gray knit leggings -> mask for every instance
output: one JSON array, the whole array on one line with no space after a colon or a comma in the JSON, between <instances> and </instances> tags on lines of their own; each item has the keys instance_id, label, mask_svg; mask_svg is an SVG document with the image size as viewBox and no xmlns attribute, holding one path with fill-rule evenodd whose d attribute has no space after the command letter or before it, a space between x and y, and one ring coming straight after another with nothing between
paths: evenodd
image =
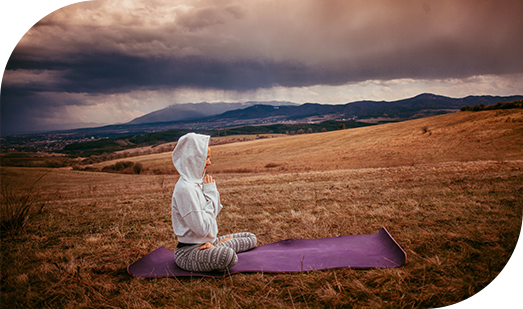
<instances>
[{"instance_id":1,"label":"gray knit leggings","mask_svg":"<svg viewBox=\"0 0 523 309\"><path fill-rule=\"evenodd\" d=\"M254 234L247 232L243 232L222 236L217 238L211 243L217 247L207 249L199 250L200 245L193 245L181 247L177 247L174 252L176 264L181 268L187 271L200 272L206 272L214 270L224 270L229 269L237 263L238 259L236 253L242 252L254 248L257 242L256 236ZM220 240L230 236L234 237L226 242L219 243Z\"/></svg>"}]
</instances>

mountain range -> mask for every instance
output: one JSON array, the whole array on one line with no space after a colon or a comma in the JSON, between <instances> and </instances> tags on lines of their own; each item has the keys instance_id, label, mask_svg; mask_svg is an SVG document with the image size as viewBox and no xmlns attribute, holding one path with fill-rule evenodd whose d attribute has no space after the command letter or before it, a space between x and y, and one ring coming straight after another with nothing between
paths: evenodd
<instances>
[{"instance_id":1,"label":"mountain range","mask_svg":"<svg viewBox=\"0 0 523 309\"><path fill-rule=\"evenodd\" d=\"M307 103L299 105L295 103L274 101L268 102L227 103L195 103L173 105L135 119L128 123L116 127L131 129L131 127L140 128L147 131L156 131L172 129L210 129L248 125L281 123L316 122L331 120L352 120L368 122L389 121L400 121L425 117L457 111L464 105L473 106L477 104L491 105L500 102L507 102L523 99L522 95L510 96L470 96L463 98L453 98L431 94L421 94L411 98L391 102L383 101L361 101L344 104L327 104ZM116 126L107 126L107 130Z\"/></svg>"},{"instance_id":2,"label":"mountain range","mask_svg":"<svg viewBox=\"0 0 523 309\"><path fill-rule=\"evenodd\" d=\"M126 124L132 125L137 124L162 122L183 121L205 118L211 116L221 114L228 111L247 108L248 107L261 104L274 106L289 105L297 105L297 103L276 101L262 102L258 102L248 101L250 102L238 103L226 103L222 102L216 103L209 103L205 102L199 103L174 104L160 110L152 112L143 116L134 119Z\"/></svg>"},{"instance_id":3,"label":"mountain range","mask_svg":"<svg viewBox=\"0 0 523 309\"><path fill-rule=\"evenodd\" d=\"M79 129L67 131L70 136L88 136L105 137L128 135L137 135L174 129L204 130L252 125L283 123L316 123L329 120L347 121L352 120L364 122L375 122L400 121L456 112L464 105L473 106L479 104L491 105L500 102L509 102L523 99L523 95L505 96L470 96L463 98L453 98L432 94L421 94L411 98L395 101L361 101L344 104L322 104L312 103L298 104L290 102L280 102L276 101L266 102L222 103L193 103L172 105L168 107L137 118L127 123L93 128Z\"/></svg>"}]
</instances>

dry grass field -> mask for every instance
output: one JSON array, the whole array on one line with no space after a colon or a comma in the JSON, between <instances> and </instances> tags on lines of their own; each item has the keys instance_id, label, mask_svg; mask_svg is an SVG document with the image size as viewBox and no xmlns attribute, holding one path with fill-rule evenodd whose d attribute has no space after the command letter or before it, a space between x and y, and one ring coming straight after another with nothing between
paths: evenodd
<instances>
[{"instance_id":1,"label":"dry grass field","mask_svg":"<svg viewBox=\"0 0 523 309\"><path fill-rule=\"evenodd\" d=\"M256 140L239 143L213 146L212 164L208 173L289 172L318 171L375 167L387 167L458 161L462 162L484 160L504 161L523 158L523 114L521 110L499 110L479 112L463 112L403 122L331 132L308 134ZM137 157L128 160L143 163L145 168L172 171L171 152ZM109 161L94 165L98 167L116 163Z\"/></svg>"},{"instance_id":2,"label":"dry grass field","mask_svg":"<svg viewBox=\"0 0 523 309\"><path fill-rule=\"evenodd\" d=\"M222 279L200 278L169 278L147 279L134 278L126 273L126 265L162 245L172 250L176 245L170 221L170 199L177 175L126 175L56 169L45 175L35 187L32 211L21 233L1 232L1 305L6 308L207 308L307 308L326 307L381 308L431 308L454 304L475 294L491 282L505 266L515 247L521 227L523 210L523 130L523 112L511 111L464 112L410 121L342 131L292 136L213 146L211 173L215 176L224 208L218 219L221 234L250 230L257 235L260 245L289 238L315 238L354 234L374 234L385 226L408 254L408 262L399 268L362 270L344 269L288 274L238 274ZM47 169L1 167L2 192L24 193ZM147 167L170 168L170 153L131 158Z\"/></svg>"}]
</instances>

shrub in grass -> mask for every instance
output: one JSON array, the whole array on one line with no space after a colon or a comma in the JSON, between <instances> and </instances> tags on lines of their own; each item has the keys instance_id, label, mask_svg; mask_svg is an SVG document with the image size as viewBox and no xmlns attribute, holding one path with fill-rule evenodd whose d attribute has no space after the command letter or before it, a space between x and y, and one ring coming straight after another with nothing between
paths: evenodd
<instances>
[{"instance_id":1,"label":"shrub in grass","mask_svg":"<svg viewBox=\"0 0 523 309\"><path fill-rule=\"evenodd\" d=\"M143 166L142 163L138 162L135 162L133 166L133 170L135 174L141 174L139 173L143 170Z\"/></svg>"},{"instance_id":2,"label":"shrub in grass","mask_svg":"<svg viewBox=\"0 0 523 309\"><path fill-rule=\"evenodd\" d=\"M106 166L102 168L102 172L119 173L130 174L135 173L134 168L135 163L134 162L124 161L119 161L114 164Z\"/></svg>"},{"instance_id":3,"label":"shrub in grass","mask_svg":"<svg viewBox=\"0 0 523 309\"><path fill-rule=\"evenodd\" d=\"M76 171L81 171L85 169L80 166L81 165L76 164L72 166L72 169Z\"/></svg>"}]
</instances>

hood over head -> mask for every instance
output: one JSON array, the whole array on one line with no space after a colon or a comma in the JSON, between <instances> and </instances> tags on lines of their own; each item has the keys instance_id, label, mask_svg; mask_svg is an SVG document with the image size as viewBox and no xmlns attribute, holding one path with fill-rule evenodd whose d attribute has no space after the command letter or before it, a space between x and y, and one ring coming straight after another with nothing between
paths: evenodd
<instances>
[{"instance_id":1,"label":"hood over head","mask_svg":"<svg viewBox=\"0 0 523 309\"><path fill-rule=\"evenodd\" d=\"M203 179L210 138L211 136L193 133L188 133L180 138L172 154L173 163L180 176L187 181L194 182L201 182Z\"/></svg>"}]
</instances>

